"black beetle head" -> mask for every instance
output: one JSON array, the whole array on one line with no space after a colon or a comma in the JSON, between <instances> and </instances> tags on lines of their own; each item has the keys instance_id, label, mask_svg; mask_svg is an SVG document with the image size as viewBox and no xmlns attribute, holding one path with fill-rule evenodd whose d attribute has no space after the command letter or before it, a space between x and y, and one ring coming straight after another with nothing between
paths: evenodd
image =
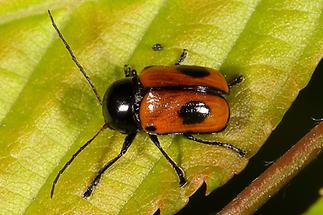
<instances>
[{"instance_id":1,"label":"black beetle head","mask_svg":"<svg viewBox=\"0 0 323 215\"><path fill-rule=\"evenodd\" d=\"M135 110L134 106L135 98L135 88L132 79L126 78L127 79L122 79L115 82L108 88L105 94L103 102L103 113L105 120L106 124L111 128L119 131L122 133L130 133L134 132L138 130L138 126L135 119Z\"/></svg>"}]
</instances>

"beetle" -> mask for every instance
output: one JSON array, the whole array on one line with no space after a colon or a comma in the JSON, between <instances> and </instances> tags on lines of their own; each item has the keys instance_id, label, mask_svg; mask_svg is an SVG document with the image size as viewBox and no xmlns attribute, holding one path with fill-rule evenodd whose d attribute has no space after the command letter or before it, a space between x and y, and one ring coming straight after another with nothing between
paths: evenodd
<instances>
[{"instance_id":1,"label":"beetle","mask_svg":"<svg viewBox=\"0 0 323 215\"><path fill-rule=\"evenodd\" d=\"M186 182L185 173L172 159L161 146L157 136L169 134L181 135L190 140L201 143L223 147L236 153L241 157L245 156L246 152L239 148L228 143L216 142L208 141L196 138L193 134L208 134L222 131L226 127L230 117L230 112L229 105L225 98L229 92L229 88L241 82L242 76L237 77L228 83L222 74L214 69L198 66L181 65L187 56L187 50L184 49L175 65L167 66L149 66L143 69L140 75L128 65L124 66L125 78L114 82L107 90L102 101L94 85L81 65L55 23L50 11L48 9L48 13L54 28L67 49L74 62L88 82L98 101L102 106L105 123L99 131L77 151L58 173L53 182L50 195L52 199L54 193L55 187L61 175L77 156L104 130L108 128L118 131L126 136L120 153L102 167L87 188L83 195L84 198L89 197L97 185L105 171L124 155L135 138L137 133L141 131L145 132L174 169L179 179L179 183L182 187Z\"/></svg>"}]
</instances>

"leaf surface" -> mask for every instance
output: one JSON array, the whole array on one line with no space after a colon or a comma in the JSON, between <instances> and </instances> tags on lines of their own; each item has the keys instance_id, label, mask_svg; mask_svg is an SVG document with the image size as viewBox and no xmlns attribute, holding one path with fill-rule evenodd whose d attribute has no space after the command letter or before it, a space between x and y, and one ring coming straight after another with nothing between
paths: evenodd
<instances>
[{"instance_id":1,"label":"leaf surface","mask_svg":"<svg viewBox=\"0 0 323 215\"><path fill-rule=\"evenodd\" d=\"M169 1L163 0L147 1L143 0L101 1L11 1L1 1L0 15L0 214L152 214L159 208L163 214L173 214L184 206L192 194L206 180L208 193L220 186L245 167L249 158L255 154L276 126L301 89L306 85L323 53L323 37L322 0L305 1L301 0L248 0L244 1L230 0L202 1L195 0ZM86 200L81 197L88 184L103 165L119 153L125 135L108 130L98 137L69 167L58 182L54 199L49 198L51 184L59 170L78 148L94 135L104 122L100 107L85 80L78 71L50 23L46 9L51 9L55 20L98 90L101 97L112 82L123 77L123 65L128 64L140 71L147 65L169 65L175 63L184 47L190 52L184 64L205 66L219 69L229 80L238 75L244 75L245 81L232 89L227 99L231 108L231 118L228 127L222 132L210 135L204 135L199 138L231 143L247 151L247 156L242 158L225 149L201 144L186 140L179 136L160 136L162 147L185 171L189 182L184 188L179 188L177 175L158 150L149 140L146 134L140 133L125 156L106 172L91 198ZM164 51L154 52L151 47L156 43L162 43Z\"/></svg>"},{"instance_id":2,"label":"leaf surface","mask_svg":"<svg viewBox=\"0 0 323 215\"><path fill-rule=\"evenodd\" d=\"M304 214L307 215L315 215L322 214L323 212L323 203L322 192L322 188L320 191L321 195L320 198L318 198L316 202L312 205L311 206Z\"/></svg>"}]
</instances>

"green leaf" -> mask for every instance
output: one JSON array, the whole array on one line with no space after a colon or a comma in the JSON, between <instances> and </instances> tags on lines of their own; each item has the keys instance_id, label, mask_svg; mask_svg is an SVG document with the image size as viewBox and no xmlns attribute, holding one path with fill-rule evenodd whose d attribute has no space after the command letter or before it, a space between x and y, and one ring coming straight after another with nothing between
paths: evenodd
<instances>
[{"instance_id":1,"label":"green leaf","mask_svg":"<svg viewBox=\"0 0 323 215\"><path fill-rule=\"evenodd\" d=\"M321 196L308 210L303 214L305 215L316 215L323 214L323 189L321 188L320 192Z\"/></svg>"},{"instance_id":2,"label":"green leaf","mask_svg":"<svg viewBox=\"0 0 323 215\"><path fill-rule=\"evenodd\" d=\"M184 206L192 194L205 180L208 186L207 193L222 185L246 166L248 159L256 153L278 123L301 89L306 85L323 53L323 37L322 0L305 1L301 0L250 0L242 1L228 0L206 1L187 0L177 1L156 0L82 1L8 1L1 1L0 14L0 169L0 214L61 214L65 213L100 214L151 214L159 208L163 214L173 214ZM51 9L55 20L97 88L101 97L112 82L123 77L123 65L128 63L139 71L148 65L167 65L175 63L183 48L188 49L189 55L184 64L205 66L218 69L229 79L236 75L244 75L245 81L232 89L228 99L231 109L231 118L228 127L218 134L204 135L200 138L231 143L247 151L247 158L241 158L230 151L185 140L179 136L161 136L160 140L163 147L174 160L185 170L189 183L183 188L179 188L177 175L161 154L144 133L139 134L126 155L106 172L90 199L82 199L82 194L99 169L109 160L119 153L125 136L114 131L105 131L83 152L76 159L60 178L53 199L49 198L51 184L60 169L76 150L95 134L104 122L100 107L87 83L73 63L50 23L46 9ZM150 48L157 42L163 44L164 50L156 53Z\"/></svg>"}]
</instances>

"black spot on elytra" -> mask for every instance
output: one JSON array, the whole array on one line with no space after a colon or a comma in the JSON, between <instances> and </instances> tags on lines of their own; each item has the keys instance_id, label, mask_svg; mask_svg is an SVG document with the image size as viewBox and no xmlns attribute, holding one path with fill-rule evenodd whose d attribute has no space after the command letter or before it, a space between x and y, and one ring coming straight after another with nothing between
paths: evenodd
<instances>
[{"instance_id":1,"label":"black spot on elytra","mask_svg":"<svg viewBox=\"0 0 323 215\"><path fill-rule=\"evenodd\" d=\"M207 68L203 67L195 66L177 66L176 69L182 73L191 77L195 78L199 78L208 76L210 74Z\"/></svg>"},{"instance_id":2,"label":"black spot on elytra","mask_svg":"<svg viewBox=\"0 0 323 215\"><path fill-rule=\"evenodd\" d=\"M206 119L209 115L211 111L209 107L204 103L200 101L191 101L182 106L179 112L179 116L183 119L183 124L195 124L200 123Z\"/></svg>"},{"instance_id":3,"label":"black spot on elytra","mask_svg":"<svg viewBox=\"0 0 323 215\"><path fill-rule=\"evenodd\" d=\"M150 131L156 131L157 130L155 126L147 126L146 125L145 130Z\"/></svg>"}]
</instances>

